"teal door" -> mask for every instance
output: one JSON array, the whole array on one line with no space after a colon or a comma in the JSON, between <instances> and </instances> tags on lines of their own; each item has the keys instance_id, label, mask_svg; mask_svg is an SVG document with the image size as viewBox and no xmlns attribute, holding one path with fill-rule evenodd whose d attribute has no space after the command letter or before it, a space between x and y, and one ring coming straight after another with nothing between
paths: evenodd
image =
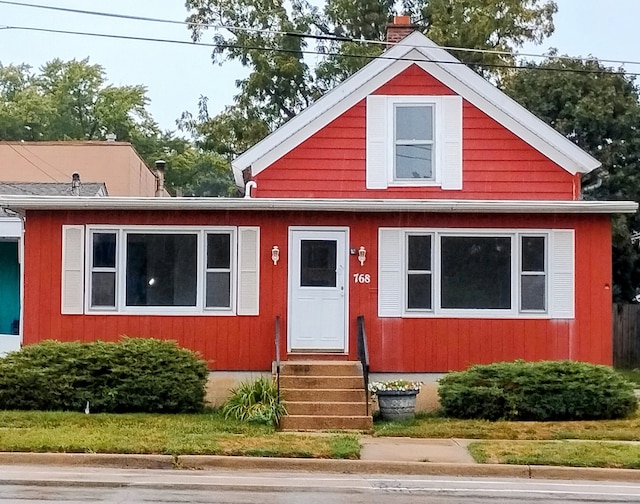
<instances>
[{"instance_id":1,"label":"teal door","mask_svg":"<svg viewBox=\"0 0 640 504\"><path fill-rule=\"evenodd\" d=\"M0 241L0 334L17 334L19 325L20 309L20 277L18 257L18 241Z\"/></svg>"}]
</instances>

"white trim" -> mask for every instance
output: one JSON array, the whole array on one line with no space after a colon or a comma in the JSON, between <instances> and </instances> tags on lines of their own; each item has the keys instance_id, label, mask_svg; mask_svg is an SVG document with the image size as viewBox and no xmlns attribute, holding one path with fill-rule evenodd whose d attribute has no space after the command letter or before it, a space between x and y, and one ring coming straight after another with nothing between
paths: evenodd
<instances>
[{"instance_id":1,"label":"white trim","mask_svg":"<svg viewBox=\"0 0 640 504\"><path fill-rule=\"evenodd\" d=\"M400 228L378 228L379 243L384 233L397 233L397 238L401 260L399 275L400 279L399 286L401 294L399 310L380 310L384 287L381 278L382 264L385 260L383 249L379 248L379 270L378 317L425 318L536 319L573 318L573 314L565 312L559 313L554 309L553 288L553 280L548 270L552 268L553 234L559 230L543 229L511 228L507 229L497 228L484 229L470 228L417 228L404 227ZM504 237L510 239L511 254L510 273L510 309L453 309L441 307L442 270L441 263L442 238L447 236L462 237ZM540 236L545 238L545 266L547 270L545 275L546 309L542 311L520 310L521 284L520 278L521 242L522 236ZM432 308L423 310L407 308L407 275L408 257L407 240L409 235L430 235L432 239ZM560 230L573 236L574 230Z\"/></svg>"},{"instance_id":2,"label":"white trim","mask_svg":"<svg viewBox=\"0 0 640 504\"><path fill-rule=\"evenodd\" d=\"M638 203L631 201L540 200L473 200L451 199L378 199L282 198L200 198L86 197L2 196L0 200L0 206L18 210L105 210L226 211L309 211L332 212L369 212L376 213L399 212L468 213L514 214L545 213L577 214L586 213L600 214L635 213L638 209Z\"/></svg>"},{"instance_id":3,"label":"white trim","mask_svg":"<svg viewBox=\"0 0 640 504\"><path fill-rule=\"evenodd\" d=\"M338 226L289 226L288 231L288 243L287 247L288 251L287 286L287 313L291 314L292 294L291 290L292 273L299 270L299 265L296 269L295 262L299 260L289 252L292 250L293 236L295 232L310 232L321 233L325 232L334 233L344 233L345 240L344 261L344 276L343 280L344 284L344 334L343 351L329 351L331 354L340 355L349 353L349 322L350 318L349 303L350 283L349 258L350 228ZM286 331L287 337L287 352L297 351L291 347L290 321L288 322Z\"/></svg>"},{"instance_id":4,"label":"white trim","mask_svg":"<svg viewBox=\"0 0 640 504\"><path fill-rule=\"evenodd\" d=\"M84 313L85 280L84 255L85 230L84 226L72 225L62 225L62 249L61 272L61 313L75 315Z\"/></svg>"},{"instance_id":5,"label":"white trim","mask_svg":"<svg viewBox=\"0 0 640 504\"><path fill-rule=\"evenodd\" d=\"M195 226L113 225L88 224L86 234L85 253L88 265L84 277L85 292L84 301L85 313L93 315L122 315L177 316L237 316L237 302L236 297L238 277L237 257L237 243L238 239L237 226ZM126 236L131 233L158 234L188 234L196 236L196 304L192 306L126 306ZM92 240L93 233L116 232L116 307L91 307L91 302ZM230 294L230 308L214 308L205 306L206 286L206 236L210 233L230 233L230 263L231 271Z\"/></svg>"},{"instance_id":6,"label":"white trim","mask_svg":"<svg viewBox=\"0 0 640 504\"><path fill-rule=\"evenodd\" d=\"M414 32L357 72L348 79L233 161L232 165L238 186L242 186L242 170L251 165L254 176L260 172L354 105L415 62L430 74L501 124L572 174L590 172L602 164L477 74L419 32Z\"/></svg>"}]
</instances>

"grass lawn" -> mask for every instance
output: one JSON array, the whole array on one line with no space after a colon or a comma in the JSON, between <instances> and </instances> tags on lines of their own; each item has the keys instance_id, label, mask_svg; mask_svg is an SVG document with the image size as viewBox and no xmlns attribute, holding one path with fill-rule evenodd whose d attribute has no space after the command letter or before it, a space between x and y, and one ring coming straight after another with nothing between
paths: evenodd
<instances>
[{"instance_id":1,"label":"grass lawn","mask_svg":"<svg viewBox=\"0 0 640 504\"><path fill-rule=\"evenodd\" d=\"M638 389L640 386L640 369L615 369L620 373L625 376L626 379L636 384Z\"/></svg>"},{"instance_id":2,"label":"grass lawn","mask_svg":"<svg viewBox=\"0 0 640 504\"><path fill-rule=\"evenodd\" d=\"M374 422L374 436L398 436L422 438L456 438L506 440L560 440L564 439L597 440L640 441L640 411L633 416L622 420L542 422L531 422L468 420L460 420L440 417L436 415L418 414L415 419L402 422Z\"/></svg>"},{"instance_id":3,"label":"grass lawn","mask_svg":"<svg viewBox=\"0 0 640 504\"><path fill-rule=\"evenodd\" d=\"M192 454L267 456L315 458L359 458L360 448L357 436L340 434L314 435L278 433L268 426L225 420L218 411L201 414L180 415L158 414L90 414L67 412L0 411L0 451L169 454L175 455Z\"/></svg>"},{"instance_id":4,"label":"grass lawn","mask_svg":"<svg viewBox=\"0 0 640 504\"><path fill-rule=\"evenodd\" d=\"M471 443L468 448L476 462L527 465L547 465L581 467L594 467L640 469L640 445L628 443L575 441L546 441L542 442L532 441L483 441Z\"/></svg>"}]
</instances>

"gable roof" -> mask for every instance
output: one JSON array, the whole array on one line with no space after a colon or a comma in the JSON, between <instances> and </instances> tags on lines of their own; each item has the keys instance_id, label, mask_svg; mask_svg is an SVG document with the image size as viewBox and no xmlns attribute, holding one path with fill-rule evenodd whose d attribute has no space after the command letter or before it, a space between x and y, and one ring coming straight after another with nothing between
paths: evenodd
<instances>
[{"instance_id":1,"label":"gable roof","mask_svg":"<svg viewBox=\"0 0 640 504\"><path fill-rule=\"evenodd\" d=\"M419 32L414 32L382 54L261 141L236 158L232 163L236 183L243 188L242 170L252 166L252 174L256 175L297 146L411 65L415 64L492 118L571 174L588 173L602 164L580 148L443 49Z\"/></svg>"}]
</instances>

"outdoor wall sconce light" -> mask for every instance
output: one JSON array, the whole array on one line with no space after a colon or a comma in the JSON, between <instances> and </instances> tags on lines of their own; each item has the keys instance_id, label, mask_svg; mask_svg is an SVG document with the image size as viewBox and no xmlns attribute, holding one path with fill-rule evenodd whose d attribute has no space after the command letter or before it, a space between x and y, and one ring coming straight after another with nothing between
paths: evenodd
<instances>
[{"instance_id":1,"label":"outdoor wall sconce light","mask_svg":"<svg viewBox=\"0 0 640 504\"><path fill-rule=\"evenodd\" d=\"M274 245L271 251L271 258L273 262L274 265L278 265L277 264L279 260L279 256L280 250L279 252L279 247Z\"/></svg>"},{"instance_id":2,"label":"outdoor wall sconce light","mask_svg":"<svg viewBox=\"0 0 640 504\"><path fill-rule=\"evenodd\" d=\"M358 259L361 265L362 266L363 266L366 260L366 250L364 246L360 246L360 247L358 250Z\"/></svg>"}]
</instances>

